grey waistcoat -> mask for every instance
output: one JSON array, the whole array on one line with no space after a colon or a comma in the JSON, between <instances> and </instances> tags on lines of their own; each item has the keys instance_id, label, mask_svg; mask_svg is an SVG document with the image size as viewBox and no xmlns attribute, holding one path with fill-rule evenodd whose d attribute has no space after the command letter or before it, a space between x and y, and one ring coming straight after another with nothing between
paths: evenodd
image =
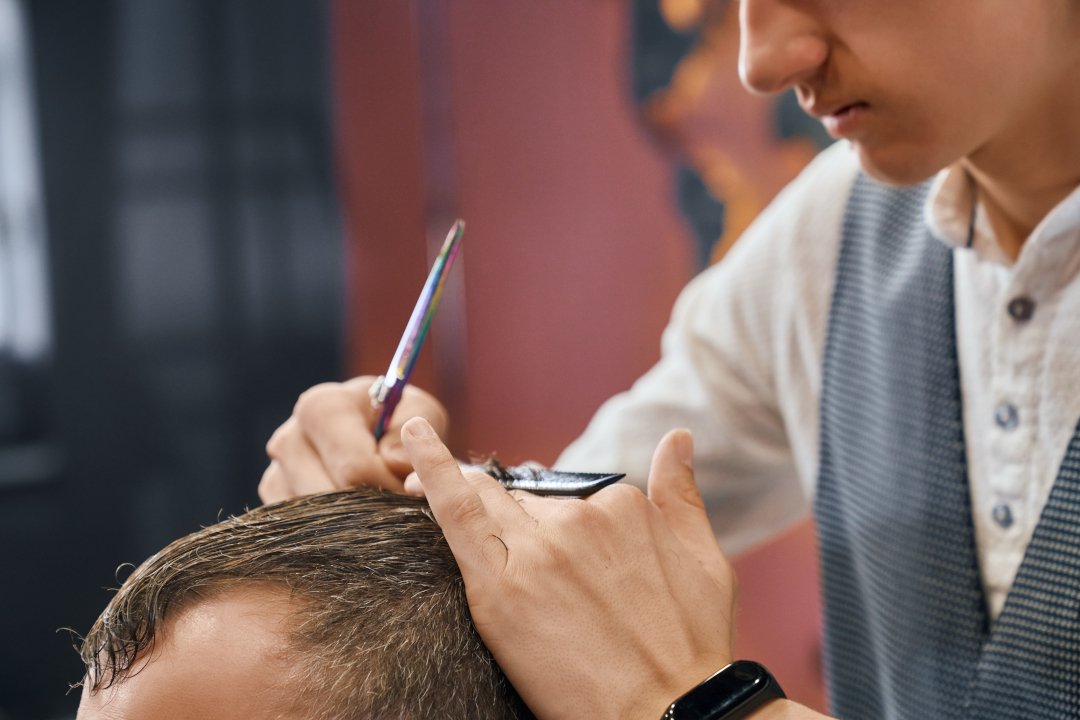
<instances>
[{"instance_id":1,"label":"grey waistcoat","mask_svg":"<svg viewBox=\"0 0 1080 720\"><path fill-rule=\"evenodd\" d=\"M860 176L848 200L823 366L819 483L815 506L820 538L825 609L825 661L833 711L843 718L973 718L1080 718L1080 427L1072 439L1001 616L990 624L978 571L968 486L956 344L951 250L928 233L922 217L927 187L893 190Z\"/></svg>"}]
</instances>

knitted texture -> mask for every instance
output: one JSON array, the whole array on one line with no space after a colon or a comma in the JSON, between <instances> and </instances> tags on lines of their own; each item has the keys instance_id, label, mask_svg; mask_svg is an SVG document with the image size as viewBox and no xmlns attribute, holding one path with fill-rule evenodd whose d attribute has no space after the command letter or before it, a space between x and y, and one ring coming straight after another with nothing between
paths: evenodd
<instances>
[{"instance_id":1,"label":"knitted texture","mask_svg":"<svg viewBox=\"0 0 1080 720\"><path fill-rule=\"evenodd\" d=\"M825 660L833 709L842 719L1077 717L1080 664L1080 536L1080 433L1073 441L1003 613L990 629L978 570L967 475L954 318L952 251L928 233L922 218L927 188L889 189L862 176L855 184L846 214L823 366L819 483L815 505L820 538L825 616Z\"/></svg>"}]
</instances>

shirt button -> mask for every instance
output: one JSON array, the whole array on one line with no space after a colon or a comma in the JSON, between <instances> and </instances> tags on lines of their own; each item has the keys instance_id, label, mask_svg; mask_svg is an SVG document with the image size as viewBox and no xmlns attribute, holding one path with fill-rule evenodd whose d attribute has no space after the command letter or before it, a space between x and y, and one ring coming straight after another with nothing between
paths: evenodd
<instances>
[{"instance_id":1,"label":"shirt button","mask_svg":"<svg viewBox=\"0 0 1080 720\"><path fill-rule=\"evenodd\" d=\"M1011 299L1006 307L1009 314L1014 320L1023 322L1029 320L1033 315L1035 308L1035 301L1025 295Z\"/></svg>"},{"instance_id":2,"label":"shirt button","mask_svg":"<svg viewBox=\"0 0 1080 720\"><path fill-rule=\"evenodd\" d=\"M1009 403L1001 403L995 409L995 421L998 426L1005 430L1011 430L1017 427L1019 423L1018 411L1016 407Z\"/></svg>"},{"instance_id":3,"label":"shirt button","mask_svg":"<svg viewBox=\"0 0 1080 720\"><path fill-rule=\"evenodd\" d=\"M992 510L992 518L997 525L1003 529L1007 529L1013 525L1014 519L1009 505L1005 503L999 503L994 506Z\"/></svg>"}]
</instances>

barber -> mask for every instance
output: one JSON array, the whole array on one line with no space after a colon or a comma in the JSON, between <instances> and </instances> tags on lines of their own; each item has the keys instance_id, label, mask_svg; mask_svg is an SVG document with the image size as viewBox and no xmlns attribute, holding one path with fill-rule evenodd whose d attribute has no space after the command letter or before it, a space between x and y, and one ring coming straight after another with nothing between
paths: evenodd
<instances>
[{"instance_id":1,"label":"barber","mask_svg":"<svg viewBox=\"0 0 1080 720\"><path fill-rule=\"evenodd\" d=\"M512 681L541 717L656 717L679 698L722 703L724 691L749 694L760 717L813 717L812 712L779 698L767 674L740 690L729 664L734 578L711 532L731 551L786 524L813 503L820 538L830 700L837 715L856 718L1073 718L1080 712L1080 290L1080 0L741 0L740 73L747 87L760 93L796 88L801 105L847 144L828 149L771 205L724 261L689 284L665 333L662 361L628 392L608 402L562 460L635 470L669 427L693 427L698 494L684 432L664 436L649 472L649 496L627 487L610 487L586 501L563 502L511 496L483 478L461 476L438 440L447 417L433 397L409 393L395 417L425 416L373 441L363 378L310 390L268 445L272 461L259 488L264 501L357 483L402 490L413 467L461 565L477 627ZM736 665L742 677L753 679L754 666Z\"/></svg>"}]
</instances>

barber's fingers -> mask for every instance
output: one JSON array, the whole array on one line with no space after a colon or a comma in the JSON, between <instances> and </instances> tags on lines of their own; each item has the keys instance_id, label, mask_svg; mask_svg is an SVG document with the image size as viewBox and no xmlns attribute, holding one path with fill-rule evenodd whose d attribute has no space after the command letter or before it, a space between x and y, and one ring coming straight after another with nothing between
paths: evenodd
<instances>
[{"instance_id":1,"label":"barber's fingers","mask_svg":"<svg viewBox=\"0 0 1080 720\"><path fill-rule=\"evenodd\" d=\"M271 504L299 496L327 492L335 489L329 479L325 474L320 475L315 471L289 473L278 461L272 461L264 472L258 487L258 494L264 504Z\"/></svg>"},{"instance_id":2,"label":"barber's fingers","mask_svg":"<svg viewBox=\"0 0 1080 720\"><path fill-rule=\"evenodd\" d=\"M293 415L296 431L313 447L335 488L342 489L357 486L376 486L395 491L401 491L402 481L383 461L378 452L371 428L373 421L370 399L364 387L371 382L359 383L350 381L350 383L326 383L312 387L301 395L296 404Z\"/></svg>"},{"instance_id":3,"label":"barber's fingers","mask_svg":"<svg viewBox=\"0 0 1080 720\"><path fill-rule=\"evenodd\" d=\"M442 404L431 394L413 385L409 385L404 388L402 396L392 415L384 434L378 445L379 454L386 467L398 477L405 478L413 469L408 456L401 442L401 429L406 422L414 417L424 417L440 437L446 437L449 424L448 413ZM372 379L367 377L360 377L344 383L346 387L359 390L367 398ZM368 400L366 407L370 414L368 427L374 427L377 418Z\"/></svg>"},{"instance_id":4,"label":"barber's fingers","mask_svg":"<svg viewBox=\"0 0 1080 720\"><path fill-rule=\"evenodd\" d=\"M264 502L273 502L295 496L335 490L335 484L315 450L297 426L295 419L290 419L275 431L265 448L272 461L260 482L259 493Z\"/></svg>"},{"instance_id":5,"label":"barber's fingers","mask_svg":"<svg viewBox=\"0 0 1080 720\"><path fill-rule=\"evenodd\" d=\"M276 461L272 461L265 470L258 486L258 494L263 504L271 504L283 501L290 497L284 475Z\"/></svg>"},{"instance_id":6,"label":"barber's fingers","mask_svg":"<svg viewBox=\"0 0 1080 720\"><path fill-rule=\"evenodd\" d=\"M660 510L668 526L681 543L690 549L710 574L727 576L726 561L721 554L694 477L692 436L687 429L675 429L664 436L654 453L648 481L648 497Z\"/></svg>"},{"instance_id":7,"label":"barber's fingers","mask_svg":"<svg viewBox=\"0 0 1080 720\"><path fill-rule=\"evenodd\" d=\"M474 473L467 480L456 461L426 420L417 417L405 423L402 432L402 441L424 489L430 506L467 580L478 575L500 574L505 568L508 560L508 549L504 535L527 517L519 505L494 479Z\"/></svg>"},{"instance_id":8,"label":"barber's fingers","mask_svg":"<svg viewBox=\"0 0 1080 720\"><path fill-rule=\"evenodd\" d=\"M403 486L403 494L416 497L424 497L425 493L423 485L414 470L405 478ZM404 445L402 449L404 452Z\"/></svg>"}]
</instances>

